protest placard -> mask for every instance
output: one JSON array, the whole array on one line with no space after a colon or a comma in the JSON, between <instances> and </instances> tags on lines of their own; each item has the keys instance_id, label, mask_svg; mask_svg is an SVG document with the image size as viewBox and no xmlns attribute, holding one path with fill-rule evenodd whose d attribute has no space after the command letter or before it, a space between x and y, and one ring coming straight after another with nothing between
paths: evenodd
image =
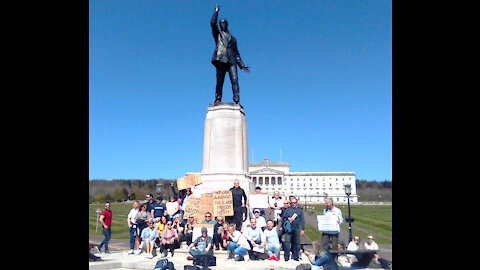
<instances>
[{"instance_id":1,"label":"protest placard","mask_svg":"<svg viewBox=\"0 0 480 270\"><path fill-rule=\"evenodd\" d=\"M228 216L232 216L234 215L233 208L233 201L232 192L229 190L226 190L222 191L217 191L213 192L213 215L216 216L221 216L223 217Z\"/></svg>"},{"instance_id":2,"label":"protest placard","mask_svg":"<svg viewBox=\"0 0 480 270\"><path fill-rule=\"evenodd\" d=\"M187 175L178 179L177 178L176 184L177 182L177 189L180 190L193 187L194 186L202 183L200 173L194 173Z\"/></svg>"},{"instance_id":3,"label":"protest placard","mask_svg":"<svg viewBox=\"0 0 480 270\"><path fill-rule=\"evenodd\" d=\"M317 215L318 229L320 231L338 231L340 230L340 226L337 221L338 221L338 217L335 215Z\"/></svg>"},{"instance_id":4,"label":"protest placard","mask_svg":"<svg viewBox=\"0 0 480 270\"><path fill-rule=\"evenodd\" d=\"M185 207L184 218L188 220L188 216L189 217L192 215L196 216L198 215L198 211L200 200L200 198L192 197L194 196L189 196Z\"/></svg>"},{"instance_id":5,"label":"protest placard","mask_svg":"<svg viewBox=\"0 0 480 270\"><path fill-rule=\"evenodd\" d=\"M198 212L195 219L196 223L196 224L200 223L205 220L205 214L209 211L212 215L212 219L214 219L213 210L213 194L211 193L204 193L203 195L202 193L198 204Z\"/></svg>"},{"instance_id":6,"label":"protest placard","mask_svg":"<svg viewBox=\"0 0 480 270\"><path fill-rule=\"evenodd\" d=\"M268 208L270 207L268 201L268 194L260 193L261 194L253 193L251 194L249 194L249 199L248 197L249 202L249 206L252 208Z\"/></svg>"}]
</instances>

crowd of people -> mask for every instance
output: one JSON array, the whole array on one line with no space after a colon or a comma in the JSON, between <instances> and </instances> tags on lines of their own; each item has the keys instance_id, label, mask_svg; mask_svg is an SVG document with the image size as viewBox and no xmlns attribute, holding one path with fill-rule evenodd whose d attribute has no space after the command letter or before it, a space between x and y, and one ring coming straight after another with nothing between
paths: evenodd
<instances>
[{"instance_id":1,"label":"crowd of people","mask_svg":"<svg viewBox=\"0 0 480 270\"><path fill-rule=\"evenodd\" d=\"M300 237L304 235L305 225L303 210L294 196L282 200L277 191L269 200L270 210L267 218L264 209L255 208L249 211L249 225L242 229L243 215L249 202L244 190L239 185L239 181L235 180L234 185L231 189L233 201L234 215L229 217L224 220L222 216L215 217L209 212L205 213L205 219L199 225L195 224L194 216L184 216L185 206L188 199L192 194L191 188L177 193L172 183L171 189L175 196L171 196L166 204L162 204L163 198L159 195L154 202L152 194L147 194L145 204L135 201L127 217L127 223L130 234L130 249L127 254L145 254L147 258L153 258L154 250L159 248L159 258L170 257L174 255L174 251L185 241L189 260L193 260L193 256L209 254L213 256L214 250L224 250L228 252L227 260L241 261L246 260L259 260L263 259L280 261L280 251L284 250L284 261L294 260L299 262L300 242ZM332 254L327 250L337 248L340 225L337 231L322 232L322 241L312 241L314 259L311 259L309 251L304 252L313 267L321 267L327 270L329 264L334 263ZM111 236L111 229L112 213L108 201L100 218L105 239L96 248L99 253L105 245L105 253L109 253L108 243ZM343 221L341 211L333 205L333 201L329 197L326 201L325 215L336 215L339 226ZM360 238L356 235L346 249L354 251L359 249ZM364 248L378 250L378 245L373 241L373 237L369 236ZM193 239L194 226L201 226L201 235ZM213 225L213 236L209 236L207 228L202 227L203 223ZM354 255L348 255L349 262L355 260ZM260 194L261 188L257 187L256 192Z\"/></svg>"}]
</instances>

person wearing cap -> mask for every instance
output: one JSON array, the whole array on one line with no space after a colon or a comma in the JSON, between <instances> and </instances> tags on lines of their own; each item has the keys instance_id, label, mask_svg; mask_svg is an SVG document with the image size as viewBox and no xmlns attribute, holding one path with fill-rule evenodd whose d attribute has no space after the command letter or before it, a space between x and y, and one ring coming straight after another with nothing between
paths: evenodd
<instances>
[{"instance_id":1,"label":"person wearing cap","mask_svg":"<svg viewBox=\"0 0 480 270\"><path fill-rule=\"evenodd\" d=\"M326 215L335 217L337 221L337 229L333 231L323 231L322 234L322 238L321 240L323 245L325 249L330 249L329 244L331 240L332 245L331 249L334 250L338 250L338 239L340 231L340 225L343 221L343 217L340 209L334 206L333 201L331 197L326 199L326 207L323 212L323 215Z\"/></svg>"},{"instance_id":2,"label":"person wearing cap","mask_svg":"<svg viewBox=\"0 0 480 270\"><path fill-rule=\"evenodd\" d=\"M377 250L379 249L377 244L374 240L374 239L372 235L369 235L367 239L367 242L364 243L364 248L367 250ZM375 260L378 260L378 256L379 255L375 254Z\"/></svg>"},{"instance_id":3,"label":"person wearing cap","mask_svg":"<svg viewBox=\"0 0 480 270\"><path fill-rule=\"evenodd\" d=\"M266 217L264 209L260 208L258 208L260 212L260 215L265 219ZM261 187L259 186L257 186L255 190L256 194L261 194ZM251 210L253 208L250 208L250 218L251 217L253 218L254 213ZM247 205L250 206L249 202L247 200Z\"/></svg>"},{"instance_id":4,"label":"person wearing cap","mask_svg":"<svg viewBox=\"0 0 480 270\"><path fill-rule=\"evenodd\" d=\"M265 218L261 216L261 212L260 209L257 208L253 211L254 215L252 218L254 218L256 221L256 225L263 231L266 227L267 224L266 223Z\"/></svg>"},{"instance_id":5,"label":"person wearing cap","mask_svg":"<svg viewBox=\"0 0 480 270\"><path fill-rule=\"evenodd\" d=\"M197 237L194 242L189 245L187 249L188 253L193 256L209 254L209 255L213 255L213 251L212 244L213 241L211 237L207 235L208 229L202 226L201 231L201 236ZM193 257L189 256L186 258L193 261Z\"/></svg>"},{"instance_id":6,"label":"person wearing cap","mask_svg":"<svg viewBox=\"0 0 480 270\"><path fill-rule=\"evenodd\" d=\"M145 205L146 203L147 207L147 211L150 215L152 208L152 204L155 202L152 194L150 193L145 195L146 199Z\"/></svg>"}]
</instances>

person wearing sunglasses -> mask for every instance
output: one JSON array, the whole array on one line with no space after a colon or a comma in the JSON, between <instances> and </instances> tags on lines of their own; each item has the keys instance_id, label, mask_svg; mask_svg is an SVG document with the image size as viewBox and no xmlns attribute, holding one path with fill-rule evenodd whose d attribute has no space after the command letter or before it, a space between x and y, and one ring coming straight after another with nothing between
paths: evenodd
<instances>
[{"instance_id":1,"label":"person wearing sunglasses","mask_svg":"<svg viewBox=\"0 0 480 270\"><path fill-rule=\"evenodd\" d=\"M213 224L213 225L217 224L216 220L212 219L212 214L209 212L208 211L205 215L205 220L200 223L203 224Z\"/></svg>"},{"instance_id":2,"label":"person wearing sunglasses","mask_svg":"<svg viewBox=\"0 0 480 270\"><path fill-rule=\"evenodd\" d=\"M160 258L169 257L173 256L175 247L174 244L175 241L178 241L178 235L176 230L172 228L173 221L169 221L168 220L166 229L164 229L161 238L160 252L161 256ZM167 250L170 250L170 255L169 253L167 257Z\"/></svg>"},{"instance_id":3,"label":"person wearing sunglasses","mask_svg":"<svg viewBox=\"0 0 480 270\"><path fill-rule=\"evenodd\" d=\"M187 222L185 225L185 239L186 243L188 246L192 243L193 231L193 226L195 222L195 218L192 214L191 217L190 215Z\"/></svg>"},{"instance_id":4,"label":"person wearing sunglasses","mask_svg":"<svg viewBox=\"0 0 480 270\"><path fill-rule=\"evenodd\" d=\"M290 201L292 206L285 209L282 217L285 223L288 221L290 224L290 231L286 228L286 234L284 244L284 256L286 262L290 259L290 251L292 251L292 257L295 261L299 261L300 241L300 236L304 235L305 225L303 210L298 206L298 202L296 198L292 197Z\"/></svg>"},{"instance_id":5,"label":"person wearing sunglasses","mask_svg":"<svg viewBox=\"0 0 480 270\"><path fill-rule=\"evenodd\" d=\"M147 223L148 225L149 226L142 230L141 235L142 243L140 247L138 248L143 249L141 248L145 247L147 252L146 254L147 258L153 258L153 249L157 247L157 244L155 243L159 237L158 231L154 228L154 224L153 220L149 220Z\"/></svg>"}]
</instances>

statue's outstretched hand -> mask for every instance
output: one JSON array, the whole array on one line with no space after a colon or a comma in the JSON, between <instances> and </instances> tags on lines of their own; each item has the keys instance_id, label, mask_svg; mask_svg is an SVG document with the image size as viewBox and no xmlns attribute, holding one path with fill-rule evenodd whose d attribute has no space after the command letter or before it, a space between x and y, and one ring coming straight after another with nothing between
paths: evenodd
<instances>
[{"instance_id":1,"label":"statue's outstretched hand","mask_svg":"<svg viewBox=\"0 0 480 270\"><path fill-rule=\"evenodd\" d=\"M248 73L250 73L249 67L247 66L246 66L242 69Z\"/></svg>"},{"instance_id":2,"label":"statue's outstretched hand","mask_svg":"<svg viewBox=\"0 0 480 270\"><path fill-rule=\"evenodd\" d=\"M215 8L215 12L218 12L220 10L220 6L217 4Z\"/></svg>"}]
</instances>

